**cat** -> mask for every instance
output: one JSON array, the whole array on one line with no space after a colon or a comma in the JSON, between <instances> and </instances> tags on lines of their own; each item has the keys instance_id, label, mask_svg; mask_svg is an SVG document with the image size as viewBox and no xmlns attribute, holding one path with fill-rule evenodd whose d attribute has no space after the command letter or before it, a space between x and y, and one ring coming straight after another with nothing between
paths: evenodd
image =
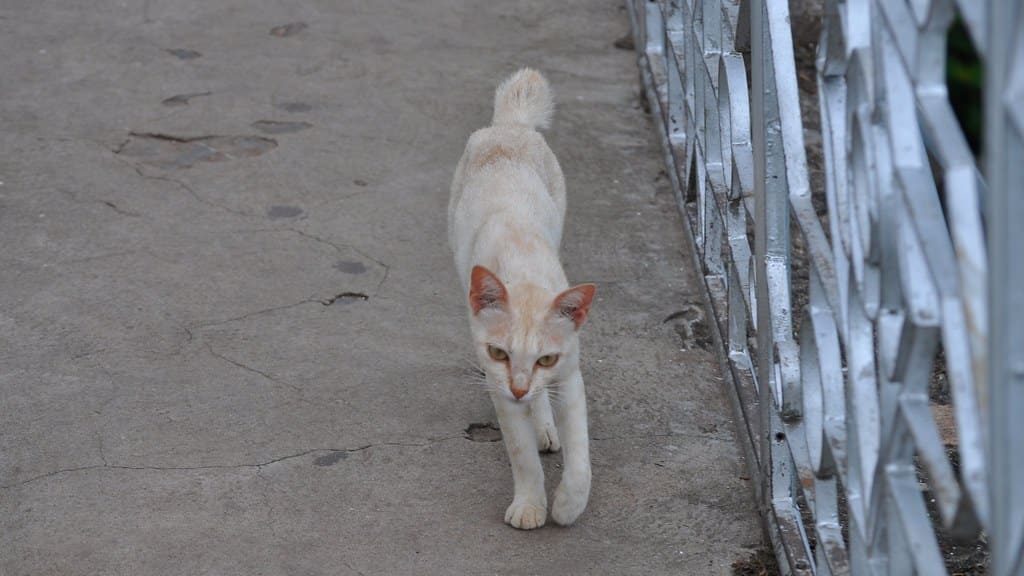
<instances>
[{"instance_id":1,"label":"cat","mask_svg":"<svg viewBox=\"0 0 1024 576\"><path fill-rule=\"evenodd\" d=\"M551 509L551 518L560 525L571 525L585 509L590 495L591 476L585 392L579 366L579 330L586 320L596 289L592 283L570 287L558 258L566 204L565 184L560 165L538 129L548 128L553 114L553 100L548 81L536 70L521 68L496 89L492 125L472 133L453 177L448 214L449 241L469 310L469 319L476 355L486 376L485 383L496 411L513 474L514 497L505 514L505 522L520 530L543 527L547 514L547 499L539 451L563 452L563 473ZM552 412L552 398L558 410Z\"/></svg>"}]
</instances>

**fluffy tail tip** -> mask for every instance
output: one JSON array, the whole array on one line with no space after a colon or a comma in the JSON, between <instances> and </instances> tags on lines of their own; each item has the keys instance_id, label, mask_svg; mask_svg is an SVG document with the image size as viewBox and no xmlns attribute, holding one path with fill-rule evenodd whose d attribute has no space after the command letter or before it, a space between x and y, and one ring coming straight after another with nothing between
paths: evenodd
<instances>
[{"instance_id":1,"label":"fluffy tail tip","mask_svg":"<svg viewBox=\"0 0 1024 576\"><path fill-rule=\"evenodd\" d=\"M545 129L549 127L554 110L554 104L549 84L542 74L530 68L523 68L515 73L498 86L495 96L494 116L492 123L498 125L520 124L535 129Z\"/></svg>"}]
</instances>

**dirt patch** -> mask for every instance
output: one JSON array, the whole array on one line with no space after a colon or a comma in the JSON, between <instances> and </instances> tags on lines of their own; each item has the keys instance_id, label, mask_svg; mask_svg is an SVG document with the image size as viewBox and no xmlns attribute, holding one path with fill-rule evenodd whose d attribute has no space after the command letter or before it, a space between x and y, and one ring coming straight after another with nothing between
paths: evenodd
<instances>
[{"instance_id":1,"label":"dirt patch","mask_svg":"<svg viewBox=\"0 0 1024 576\"><path fill-rule=\"evenodd\" d=\"M732 563L732 574L735 576L775 576L780 574L779 568L774 554L767 548L757 549L749 558L743 560L739 560Z\"/></svg>"},{"instance_id":2,"label":"dirt patch","mask_svg":"<svg viewBox=\"0 0 1024 576\"><path fill-rule=\"evenodd\" d=\"M947 572L953 576L982 576L987 574L990 558L985 534L980 534L975 538L965 539L956 537L943 529L941 519L936 500L930 490L923 490L922 494L929 517L934 527ZM948 443L945 447L946 454L955 474L959 475L960 463L958 445ZM927 474L922 466L918 463L917 468L918 477L922 485L926 485Z\"/></svg>"},{"instance_id":3,"label":"dirt patch","mask_svg":"<svg viewBox=\"0 0 1024 576\"><path fill-rule=\"evenodd\" d=\"M698 305L688 304L683 309L676 311L669 315L663 320L663 324L670 324L682 341L684 349L688 350L698 348L710 351L713 342L705 318L703 307Z\"/></svg>"}]
</instances>

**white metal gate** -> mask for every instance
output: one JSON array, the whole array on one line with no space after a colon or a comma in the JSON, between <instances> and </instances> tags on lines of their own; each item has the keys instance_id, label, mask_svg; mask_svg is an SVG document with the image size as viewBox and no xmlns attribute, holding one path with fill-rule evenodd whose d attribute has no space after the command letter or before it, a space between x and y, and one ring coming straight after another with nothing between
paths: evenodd
<instances>
[{"instance_id":1,"label":"white metal gate","mask_svg":"<svg viewBox=\"0 0 1024 576\"><path fill-rule=\"evenodd\" d=\"M787 1L783 0L629 0L643 83L658 127L681 214L694 240L739 422L742 445L756 481L756 500L785 574L946 574L936 530L969 540L984 534L991 556L990 574L1024 576L1024 131L1024 7L1017 0L827 0L816 70L825 166L825 188L810 189ZM977 163L949 102L945 73L947 31L958 15L986 67L984 161ZM956 426L939 427L929 389L937 357L941 357L952 398L945 412ZM812 199L824 197L828 214L819 218Z\"/></svg>"}]
</instances>

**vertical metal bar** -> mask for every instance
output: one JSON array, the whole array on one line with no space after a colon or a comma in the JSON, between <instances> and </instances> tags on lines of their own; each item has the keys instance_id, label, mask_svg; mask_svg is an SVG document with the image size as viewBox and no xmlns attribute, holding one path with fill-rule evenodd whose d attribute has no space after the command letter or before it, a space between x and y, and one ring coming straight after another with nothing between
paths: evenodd
<instances>
[{"instance_id":1,"label":"vertical metal bar","mask_svg":"<svg viewBox=\"0 0 1024 576\"><path fill-rule=\"evenodd\" d=\"M649 57L656 54L661 55L664 51L664 25L660 8L657 2L648 1L643 3L645 14L645 50Z\"/></svg>"},{"instance_id":2,"label":"vertical metal bar","mask_svg":"<svg viewBox=\"0 0 1024 576\"><path fill-rule=\"evenodd\" d=\"M989 182L987 202L987 233L989 261L989 287L988 426L989 482L991 524L989 528L993 575L998 576L1024 576L1024 441L1024 420L1019 416L1024 403L1024 270L1019 252L1024 244L1024 195L1020 189L1024 178L1024 118L1020 106L1024 82L1024 42L1020 33L1024 20L1024 9L1018 0L989 0L988 37L985 107L985 152Z\"/></svg>"},{"instance_id":3,"label":"vertical metal bar","mask_svg":"<svg viewBox=\"0 0 1024 576\"><path fill-rule=\"evenodd\" d=\"M765 114L764 109L765 90L764 53L765 49L764 0L750 0L751 72L751 129L754 171L754 190L755 202L754 225L754 277L752 281L756 292L757 344L757 375L762 426L761 439L762 468L760 482L763 486L762 494L772 494L770 480L772 476L771 461L771 433L772 411L771 393L773 377L773 344L771 336L771 314L766 279L767 275L766 262L769 252L767 213L769 200L766 188ZM762 501L762 517L767 518L767 509Z\"/></svg>"}]
</instances>

